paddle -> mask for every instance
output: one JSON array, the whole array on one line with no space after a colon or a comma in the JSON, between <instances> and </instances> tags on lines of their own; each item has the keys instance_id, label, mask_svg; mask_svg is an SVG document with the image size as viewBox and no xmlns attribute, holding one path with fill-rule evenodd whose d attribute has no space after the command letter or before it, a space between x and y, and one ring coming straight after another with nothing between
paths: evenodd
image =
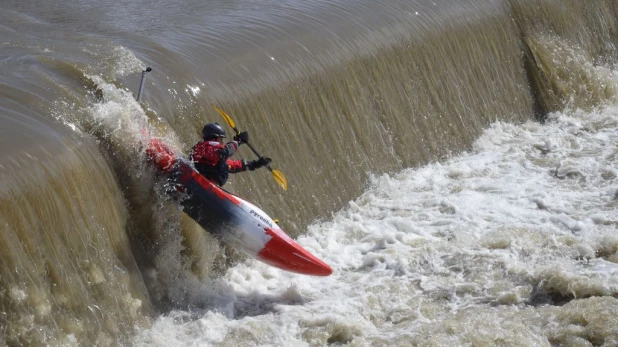
<instances>
[{"instance_id":1,"label":"paddle","mask_svg":"<svg viewBox=\"0 0 618 347\"><path fill-rule=\"evenodd\" d=\"M285 177L281 171L274 169L268 163L267 166L276 182L280 185L283 190L287 190L288 184L287 186L287 181ZM229 115L222 110L217 107L216 105L212 104L212 105L217 111L225 120L228 124L235 132L237 135L241 133L236 127L235 123ZM247 142L248 147L251 149L256 156L261 157L261 156L254 148L251 144Z\"/></svg>"}]
</instances>

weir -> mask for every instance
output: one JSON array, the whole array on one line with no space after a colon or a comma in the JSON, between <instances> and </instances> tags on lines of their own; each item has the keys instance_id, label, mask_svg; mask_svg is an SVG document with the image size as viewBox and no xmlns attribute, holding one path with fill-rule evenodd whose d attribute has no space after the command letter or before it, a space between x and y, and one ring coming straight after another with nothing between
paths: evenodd
<instances>
[{"instance_id":1,"label":"weir","mask_svg":"<svg viewBox=\"0 0 618 347\"><path fill-rule=\"evenodd\" d=\"M370 8L349 10L377 30L351 31L338 21L326 22L306 8L287 10L285 24L297 15L324 29L324 37L286 35L282 22L251 26L256 38L282 37L268 47L289 57L269 66L257 62L256 53L229 58L235 46L220 38L212 50L197 33L183 38L195 46L195 51L173 50L174 46L132 42L137 39L129 34L122 43L134 48L153 69L143 99L150 122L158 133L171 139L186 153L198 139L199 130L206 120L224 122L210 106L213 102L233 116L240 129L250 131L252 144L269 157L288 179L289 191L282 192L267 171L236 175L226 187L281 220L281 227L292 236L302 235L309 223L328 218L357 196L370 184L370 176L396 172L464 152L491 122L523 122L566 107L589 108L616 97L615 85L600 71L616 64L618 37L618 5L613 1L490 0L469 2L462 7L452 4L453 10L421 4L427 16L416 17L413 4L408 8L398 8L396 3L384 2L382 15L372 19ZM2 84L21 86L0 103L1 110L23 116L20 124L32 117L26 110L36 109L36 117L49 118L36 128L4 127L0 168L2 175L0 245L3 253L0 272L0 341L9 344L63 343L72 339L109 345L129 337L135 325L144 327L155 313L196 303L206 305L198 282L209 276L210 268L232 261L204 231L151 191L157 183L137 184L153 174L138 163L127 128L106 132L88 118L98 111L93 97L85 92L98 86L88 76L108 68L103 52L84 52L79 43L75 61L59 62L37 47L26 53L40 55L35 69L14 78L0 77ZM80 130L75 137L58 135L52 147L37 139L40 128L55 117ZM3 153L37 153L44 146L48 153L36 160L17 160ZM214 71L201 71L204 51L225 57L209 65ZM114 99L119 114L140 115L129 102ZM128 80L101 73L120 92ZM30 141L11 143L10 129L19 129ZM46 92L40 86L58 84L53 97L32 97ZM247 44L243 37L223 29L219 35ZM409 9L411 21L389 21L389 13L401 18ZM181 92L189 85L199 85L200 93ZM238 158L251 158L250 151L241 152ZM98 90L107 103L110 96ZM30 83L20 81L27 74ZM13 124L1 117L2 124Z\"/></svg>"},{"instance_id":2,"label":"weir","mask_svg":"<svg viewBox=\"0 0 618 347\"><path fill-rule=\"evenodd\" d=\"M499 16L426 33L423 40L404 41L391 47L381 49L371 56L354 58L335 68L330 68L300 80L269 88L240 100L219 102L232 114L239 116L238 124L258 124L255 138L260 147L268 146L268 154L276 159L275 163L289 178L291 188L287 194L277 194L278 199L273 199L272 190L251 189L260 204L277 215L286 216L283 222L294 230L303 230L308 222L341 208L367 186L369 174L395 173L405 167L417 166L466 149L484 128L492 121L501 120L520 122L531 117L533 105L522 61L520 42L506 12ZM275 186L258 175L250 175L242 180L242 188Z\"/></svg>"},{"instance_id":3,"label":"weir","mask_svg":"<svg viewBox=\"0 0 618 347\"><path fill-rule=\"evenodd\" d=\"M4 157L20 171L8 173L3 165L2 178L3 188L0 197L1 224L0 229L0 322L2 342L8 345L69 344L71 340L111 342L131 336L134 324L146 324L151 311L150 300L131 250L126 232L127 214L113 174L91 144L83 143L82 148L70 146L65 150L58 150L53 155L43 149L36 157L30 155ZM41 167L34 167L30 161L36 161Z\"/></svg>"}]
</instances>

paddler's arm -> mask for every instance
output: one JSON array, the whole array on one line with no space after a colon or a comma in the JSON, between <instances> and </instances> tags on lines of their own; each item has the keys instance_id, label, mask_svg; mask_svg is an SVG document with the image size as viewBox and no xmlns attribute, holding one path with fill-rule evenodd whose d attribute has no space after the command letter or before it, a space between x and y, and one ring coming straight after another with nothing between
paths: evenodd
<instances>
[{"instance_id":1,"label":"paddler's arm","mask_svg":"<svg viewBox=\"0 0 618 347\"><path fill-rule=\"evenodd\" d=\"M247 143L248 139L248 132L244 131L233 137L233 141L226 143L219 153L221 159L226 160L233 155L241 144Z\"/></svg>"},{"instance_id":2,"label":"paddler's arm","mask_svg":"<svg viewBox=\"0 0 618 347\"><path fill-rule=\"evenodd\" d=\"M247 166L247 161L245 160L235 160L229 159L227 160L228 172L232 173L236 173L245 171L248 169Z\"/></svg>"},{"instance_id":3,"label":"paddler's arm","mask_svg":"<svg viewBox=\"0 0 618 347\"><path fill-rule=\"evenodd\" d=\"M226 160L234 154L237 150L240 144L236 141L231 141L227 143L219 150L219 155L221 160Z\"/></svg>"},{"instance_id":4,"label":"paddler's arm","mask_svg":"<svg viewBox=\"0 0 618 347\"><path fill-rule=\"evenodd\" d=\"M240 160L234 160L228 159L227 162L228 168L228 172L233 173L242 172L247 170L252 171L267 165L271 162L271 159L266 157L261 157L257 160L252 161Z\"/></svg>"},{"instance_id":5,"label":"paddler's arm","mask_svg":"<svg viewBox=\"0 0 618 347\"><path fill-rule=\"evenodd\" d=\"M247 170L247 162L244 160L238 160L228 159L235 153L239 146L239 142L234 140L227 143L219 152L221 160L225 160L229 173L235 173L245 171Z\"/></svg>"},{"instance_id":6,"label":"paddler's arm","mask_svg":"<svg viewBox=\"0 0 618 347\"><path fill-rule=\"evenodd\" d=\"M221 159L225 159L228 166L228 172L233 173L241 172L249 170L252 171L267 165L272 161L270 158L265 157L261 157L257 160L251 161L249 162L245 160L237 160L227 159L232 155L233 155L240 145L248 142L248 133L245 131L235 136L233 141L228 142L223 149L220 154L222 154ZM222 155L228 155L225 157Z\"/></svg>"}]
</instances>

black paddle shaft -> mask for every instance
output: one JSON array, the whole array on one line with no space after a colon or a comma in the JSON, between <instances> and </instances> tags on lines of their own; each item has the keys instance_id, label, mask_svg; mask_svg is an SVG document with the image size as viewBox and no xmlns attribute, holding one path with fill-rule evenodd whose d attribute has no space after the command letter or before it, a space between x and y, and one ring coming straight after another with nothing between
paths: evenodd
<instances>
[{"instance_id":1,"label":"black paddle shaft","mask_svg":"<svg viewBox=\"0 0 618 347\"><path fill-rule=\"evenodd\" d=\"M257 152L257 151L249 142L245 142L247 145L255 155L259 158L263 157ZM233 127L233 129L236 133L238 136L240 133L240 131L235 127ZM271 164L266 164L267 168L271 171L273 170L270 165Z\"/></svg>"}]
</instances>

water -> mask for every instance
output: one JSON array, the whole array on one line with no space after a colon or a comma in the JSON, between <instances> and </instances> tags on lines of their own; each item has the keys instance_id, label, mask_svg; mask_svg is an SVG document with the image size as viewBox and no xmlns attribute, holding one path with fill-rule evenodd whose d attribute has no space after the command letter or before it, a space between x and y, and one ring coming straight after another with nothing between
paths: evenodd
<instances>
[{"instance_id":1,"label":"water","mask_svg":"<svg viewBox=\"0 0 618 347\"><path fill-rule=\"evenodd\" d=\"M205 311L175 311L156 320L152 328L140 332L137 345L177 346L190 345L258 345L263 346L348 344L354 346L378 345L401 346L483 346L618 345L618 324L616 316L618 285L618 180L618 105L610 105L590 111L567 111L550 114L545 125L530 121L520 126L496 121L475 143L471 151L445 161L374 178L370 188L327 222L313 224L299 242L338 269L330 278L301 277L277 271L252 260L228 270L224 276L208 287L213 303Z\"/></svg>"},{"instance_id":2,"label":"water","mask_svg":"<svg viewBox=\"0 0 618 347\"><path fill-rule=\"evenodd\" d=\"M0 344L10 345L353 345L616 345L616 252L617 150L616 135L618 8L613 1L489 0L447 1L291 1L275 2L178 0L170 3L133 0L121 2L3 2L0 7ZM164 194L165 181L146 163L141 145L145 128L184 155L197 140L203 123L220 119L211 102L230 113L240 128L249 130L252 144L286 175L291 187L284 193L266 171L233 175L227 188L259 205L299 242L333 266L335 275L320 279L288 274L251 261L222 245L180 211ZM141 105L135 101L141 70L151 65ZM250 151L239 151L238 158L254 159Z\"/></svg>"}]
</instances>

